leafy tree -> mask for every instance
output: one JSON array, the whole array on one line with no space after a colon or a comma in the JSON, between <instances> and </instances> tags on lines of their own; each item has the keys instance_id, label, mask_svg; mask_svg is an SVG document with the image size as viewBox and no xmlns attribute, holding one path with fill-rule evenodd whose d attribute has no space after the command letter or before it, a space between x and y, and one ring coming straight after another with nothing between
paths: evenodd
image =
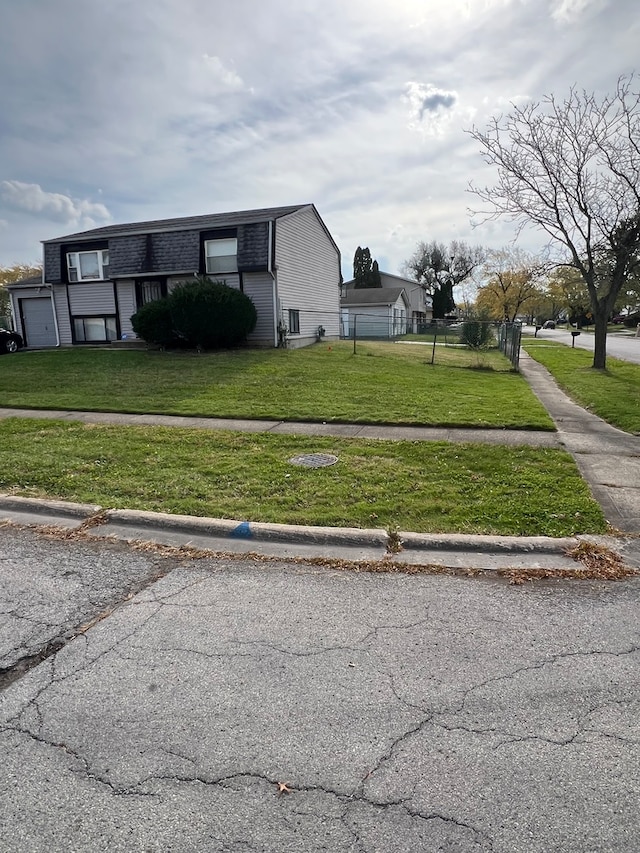
<instances>
[{"instance_id":1,"label":"leafy tree","mask_svg":"<svg viewBox=\"0 0 640 853\"><path fill-rule=\"evenodd\" d=\"M529 224L541 229L562 252L561 262L579 272L586 285L595 322L594 368L605 369L607 323L622 287L637 267L640 247L640 95L636 75L619 78L614 93L599 99L595 94L573 88L563 100L549 94L542 101L514 107L508 115L492 119L486 130L472 129L469 134L480 144L485 161L498 169L498 177L495 186L471 189L489 208L483 212L489 220L504 215L517 224L518 233Z\"/></svg>"},{"instance_id":2,"label":"leafy tree","mask_svg":"<svg viewBox=\"0 0 640 853\"><path fill-rule=\"evenodd\" d=\"M372 260L370 251L368 247L363 249L359 246L354 254L353 275L355 288L361 288L382 287L382 286L377 260Z\"/></svg>"},{"instance_id":3,"label":"leafy tree","mask_svg":"<svg viewBox=\"0 0 640 853\"><path fill-rule=\"evenodd\" d=\"M430 242L420 242L410 259L403 264L403 272L412 278L424 287L426 293L433 297L433 318L441 318L456 309L452 289L471 277L474 272L481 264L486 253L480 246L472 247L462 241L452 241L448 247L443 243L434 240Z\"/></svg>"},{"instance_id":4,"label":"leafy tree","mask_svg":"<svg viewBox=\"0 0 640 853\"><path fill-rule=\"evenodd\" d=\"M432 299L432 316L437 319L441 319L456 310L456 305L453 296L453 284L451 280L446 280L435 288Z\"/></svg>"},{"instance_id":5,"label":"leafy tree","mask_svg":"<svg viewBox=\"0 0 640 853\"><path fill-rule=\"evenodd\" d=\"M42 269L41 265L35 264L25 264L17 263L9 267L0 267L0 321L4 318L9 318L10 312L10 307L9 294L6 289L6 285L37 275L41 274Z\"/></svg>"},{"instance_id":6,"label":"leafy tree","mask_svg":"<svg viewBox=\"0 0 640 853\"><path fill-rule=\"evenodd\" d=\"M555 269L547 281L545 289L548 297L565 312L572 322L580 321L590 312L590 296L584 280L578 270L568 267L560 267Z\"/></svg>"},{"instance_id":7,"label":"leafy tree","mask_svg":"<svg viewBox=\"0 0 640 853\"><path fill-rule=\"evenodd\" d=\"M529 254L515 249L504 248L499 250L488 250L483 270L487 282L477 290L477 306L494 319L511 322L535 300L539 298L541 291L541 279L545 266Z\"/></svg>"}]
</instances>

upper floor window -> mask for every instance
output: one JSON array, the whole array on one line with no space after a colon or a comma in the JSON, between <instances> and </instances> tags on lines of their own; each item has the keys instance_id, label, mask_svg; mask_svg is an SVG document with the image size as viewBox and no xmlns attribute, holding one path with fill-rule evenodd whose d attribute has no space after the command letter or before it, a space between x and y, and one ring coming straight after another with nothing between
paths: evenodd
<instances>
[{"instance_id":1,"label":"upper floor window","mask_svg":"<svg viewBox=\"0 0 640 853\"><path fill-rule=\"evenodd\" d=\"M109 254L107 250L73 252L67 254L68 277L70 282L86 281L91 280L104 280L108 278L109 270Z\"/></svg>"},{"instance_id":2,"label":"upper floor window","mask_svg":"<svg viewBox=\"0 0 640 853\"><path fill-rule=\"evenodd\" d=\"M207 273L224 273L237 272L238 268L237 261L237 238L225 238L205 241L205 267Z\"/></svg>"}]
</instances>

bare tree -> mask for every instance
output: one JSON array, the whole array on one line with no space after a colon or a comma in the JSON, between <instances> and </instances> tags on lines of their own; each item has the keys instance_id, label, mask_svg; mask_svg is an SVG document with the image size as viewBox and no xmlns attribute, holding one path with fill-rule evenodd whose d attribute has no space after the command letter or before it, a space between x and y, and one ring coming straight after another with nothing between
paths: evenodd
<instances>
[{"instance_id":1,"label":"bare tree","mask_svg":"<svg viewBox=\"0 0 640 853\"><path fill-rule=\"evenodd\" d=\"M423 286L425 292L433 297L434 317L442 316L455 309L453 294L453 288L468 280L484 260L485 252L480 246L470 246L463 241L453 240L448 246L435 240L430 242L421 241L410 259L403 264L403 272L410 276Z\"/></svg>"},{"instance_id":2,"label":"bare tree","mask_svg":"<svg viewBox=\"0 0 640 853\"><path fill-rule=\"evenodd\" d=\"M606 368L606 338L607 322L622 286L637 266L640 246L640 93L636 75L619 78L614 94L598 99L595 94L572 88L564 101L552 95L525 106L514 106L511 114L492 119L485 132L474 127L469 133L480 143L485 162L497 167L498 179L494 187L470 188L489 208L473 214L484 213L489 220L505 215L516 223L519 233L526 224L533 224L548 234L552 243L561 244L565 252L559 263L578 269L587 287L595 322L595 344L593 368Z\"/></svg>"}]
</instances>

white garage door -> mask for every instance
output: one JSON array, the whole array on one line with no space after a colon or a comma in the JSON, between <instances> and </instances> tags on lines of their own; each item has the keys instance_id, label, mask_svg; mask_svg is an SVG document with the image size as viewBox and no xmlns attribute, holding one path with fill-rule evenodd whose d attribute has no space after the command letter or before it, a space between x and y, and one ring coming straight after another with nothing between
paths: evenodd
<instances>
[{"instance_id":1,"label":"white garage door","mask_svg":"<svg viewBox=\"0 0 640 853\"><path fill-rule=\"evenodd\" d=\"M20 308L25 341L25 345L31 347L39 347L56 346L57 341L51 299L46 296L20 299Z\"/></svg>"}]
</instances>

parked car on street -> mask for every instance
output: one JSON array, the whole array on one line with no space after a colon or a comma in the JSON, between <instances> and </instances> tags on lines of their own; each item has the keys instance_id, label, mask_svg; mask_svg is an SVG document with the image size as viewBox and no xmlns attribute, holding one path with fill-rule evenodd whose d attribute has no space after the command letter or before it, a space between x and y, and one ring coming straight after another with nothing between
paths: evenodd
<instances>
[{"instance_id":1,"label":"parked car on street","mask_svg":"<svg viewBox=\"0 0 640 853\"><path fill-rule=\"evenodd\" d=\"M10 353L14 353L24 346L23 338L17 333L0 328L0 354Z\"/></svg>"},{"instance_id":2,"label":"parked car on street","mask_svg":"<svg viewBox=\"0 0 640 853\"><path fill-rule=\"evenodd\" d=\"M543 328L546 329L555 329L556 325L554 321L552 320L548 320L544 323Z\"/></svg>"}]
</instances>

